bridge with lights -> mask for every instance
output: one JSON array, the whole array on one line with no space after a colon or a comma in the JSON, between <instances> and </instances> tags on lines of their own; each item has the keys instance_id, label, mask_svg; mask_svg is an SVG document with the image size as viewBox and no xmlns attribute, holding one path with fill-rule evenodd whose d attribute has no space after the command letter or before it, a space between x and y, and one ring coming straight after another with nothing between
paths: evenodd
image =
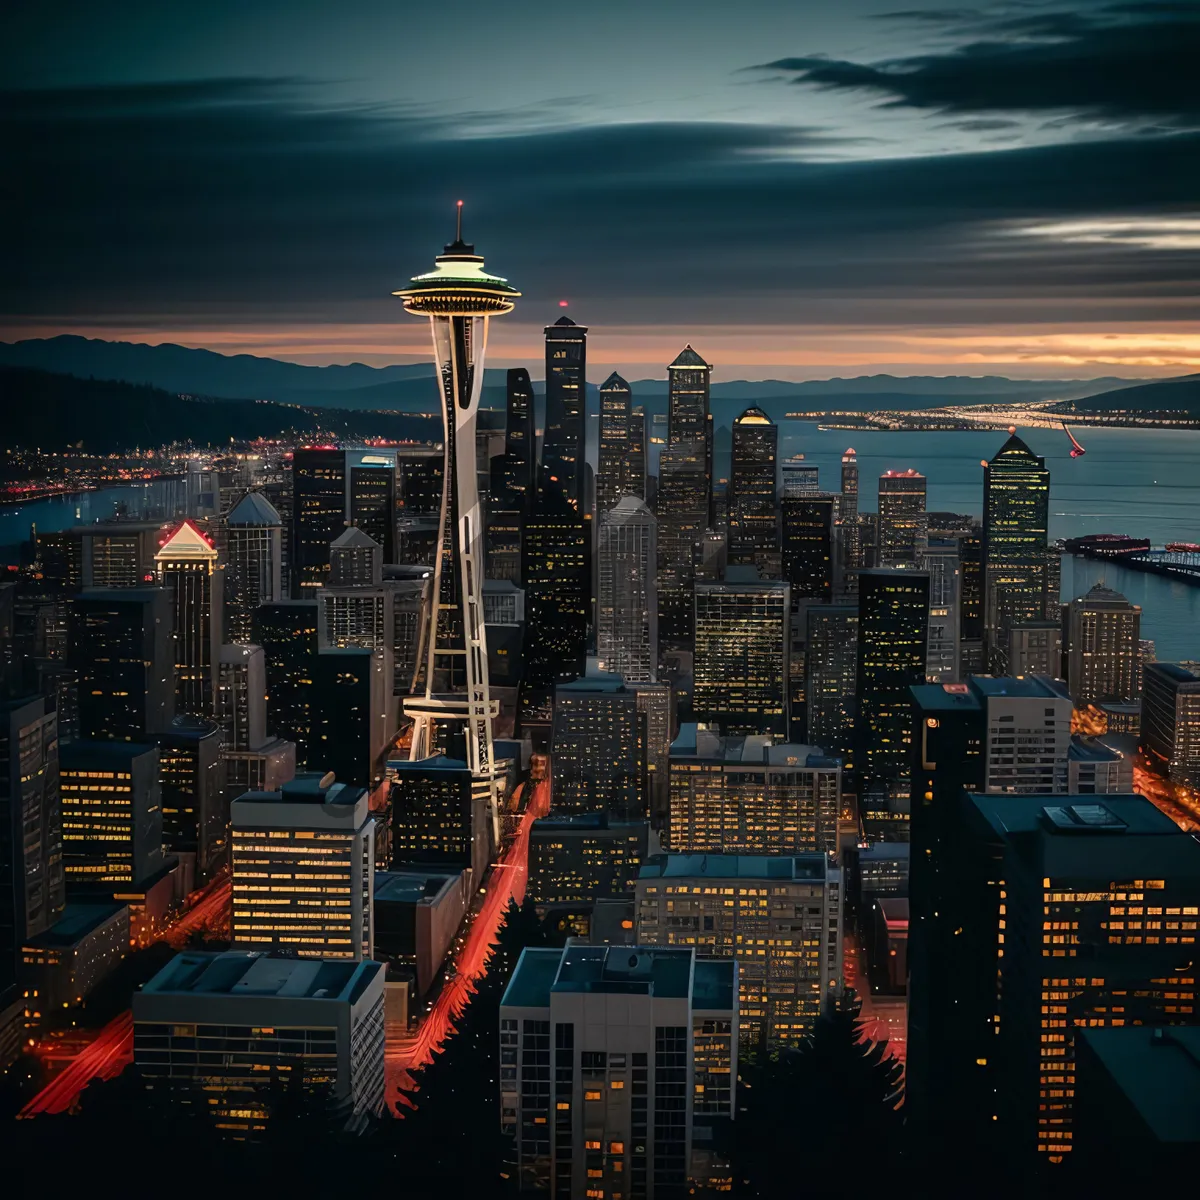
<instances>
[{"instance_id":1,"label":"bridge with lights","mask_svg":"<svg viewBox=\"0 0 1200 1200\"><path fill-rule=\"evenodd\" d=\"M1114 534L1098 534L1067 540L1064 544L1065 551L1074 556L1101 561L1114 562L1129 569L1166 576L1193 586L1200 586L1200 544L1185 542L1172 542L1160 547L1153 547L1149 540Z\"/></svg>"}]
</instances>

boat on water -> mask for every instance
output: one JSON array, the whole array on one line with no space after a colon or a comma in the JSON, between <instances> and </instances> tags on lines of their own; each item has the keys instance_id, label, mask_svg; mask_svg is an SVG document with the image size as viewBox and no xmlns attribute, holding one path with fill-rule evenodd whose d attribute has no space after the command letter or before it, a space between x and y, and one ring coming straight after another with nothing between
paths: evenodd
<instances>
[{"instance_id":1,"label":"boat on water","mask_svg":"<svg viewBox=\"0 0 1200 1200\"><path fill-rule=\"evenodd\" d=\"M1067 435L1071 444L1070 457L1075 458L1082 457L1086 452L1085 448L1075 439L1064 421L1061 426Z\"/></svg>"}]
</instances>

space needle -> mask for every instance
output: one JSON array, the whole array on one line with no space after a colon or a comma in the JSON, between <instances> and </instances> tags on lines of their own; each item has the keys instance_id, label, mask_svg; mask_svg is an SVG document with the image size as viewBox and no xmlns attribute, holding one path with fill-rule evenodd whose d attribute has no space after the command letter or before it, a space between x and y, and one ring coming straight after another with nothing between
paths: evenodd
<instances>
[{"instance_id":1,"label":"space needle","mask_svg":"<svg viewBox=\"0 0 1200 1200\"><path fill-rule=\"evenodd\" d=\"M487 802L494 841L499 839L498 783L493 752L492 721L498 714L498 703L490 698L483 598L483 524L477 485L476 422L482 392L489 318L511 312L520 293L502 278L486 273L482 256L462 240L462 201L458 201L456 239L436 258L433 271L414 277L407 286L395 292L409 313L430 318L444 423L444 469L430 618L422 623L417 683L403 710L414 720L410 759L425 758L450 744L438 732L463 731L474 800Z\"/></svg>"}]
</instances>

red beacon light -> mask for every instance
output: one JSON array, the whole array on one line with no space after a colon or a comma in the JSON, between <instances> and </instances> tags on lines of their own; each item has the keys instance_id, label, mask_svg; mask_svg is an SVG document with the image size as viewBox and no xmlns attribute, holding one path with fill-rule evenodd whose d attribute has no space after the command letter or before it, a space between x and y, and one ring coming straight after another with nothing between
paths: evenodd
<instances>
[{"instance_id":1,"label":"red beacon light","mask_svg":"<svg viewBox=\"0 0 1200 1200\"><path fill-rule=\"evenodd\" d=\"M569 302L566 300L560 300L557 305L561 308L567 308Z\"/></svg>"}]
</instances>

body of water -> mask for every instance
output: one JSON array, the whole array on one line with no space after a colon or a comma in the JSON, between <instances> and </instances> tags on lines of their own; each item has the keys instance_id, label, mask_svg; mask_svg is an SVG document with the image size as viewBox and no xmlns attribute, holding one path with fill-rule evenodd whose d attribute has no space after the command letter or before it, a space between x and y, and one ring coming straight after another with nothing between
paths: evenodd
<instances>
[{"instance_id":1,"label":"body of water","mask_svg":"<svg viewBox=\"0 0 1200 1200\"><path fill-rule=\"evenodd\" d=\"M1065 432L1038 428L1019 431L1032 450L1045 458L1051 477L1050 537L1059 538L1106 532L1149 538L1156 546L1171 541L1200 542L1200 431L1090 428L1079 434L1088 454L1071 460ZM781 425L780 458L803 454L806 462L818 466L822 490L839 490L842 453L852 445L858 454L861 511L876 511L876 478L885 471L913 468L927 476L929 510L981 515L984 459L992 457L1008 436L1003 431L920 432L822 430L813 422L786 421ZM1070 600L1101 579L1143 607L1143 636L1155 640L1160 659L1200 659L1200 589L1111 565L1069 558L1063 561L1063 597ZM116 502L127 504L131 515L158 518L180 512L183 482L170 480L45 500L0 510L0 547L10 547L28 537L31 521L44 531L56 531L111 516ZM728 475L728 453L715 464L719 475Z\"/></svg>"}]
</instances>

